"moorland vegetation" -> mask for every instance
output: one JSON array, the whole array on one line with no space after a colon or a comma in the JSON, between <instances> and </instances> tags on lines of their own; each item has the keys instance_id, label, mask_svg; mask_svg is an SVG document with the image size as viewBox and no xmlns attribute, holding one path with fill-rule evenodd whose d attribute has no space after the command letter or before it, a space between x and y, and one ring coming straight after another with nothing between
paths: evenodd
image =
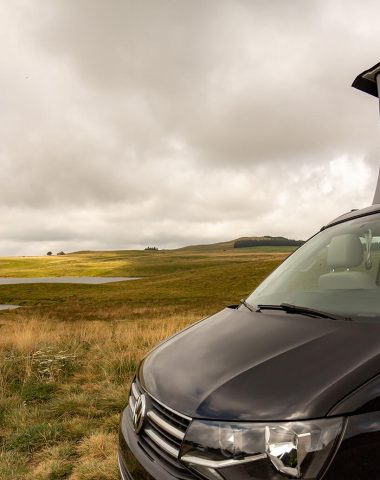
<instances>
[{"instance_id":1,"label":"moorland vegetation","mask_svg":"<svg viewBox=\"0 0 380 480\"><path fill-rule=\"evenodd\" d=\"M167 251L82 252L60 256L0 258L0 276L32 277L73 275L94 276L134 276L142 278L135 281L98 285L36 284L0 286L0 303L22 305L20 309L0 313L0 480L118 480L116 451L119 414L126 404L130 382L140 359L158 342L196 320L217 311L247 295L264 277L286 257L291 249L235 249L230 244L230 248L186 249Z\"/></svg>"}]
</instances>

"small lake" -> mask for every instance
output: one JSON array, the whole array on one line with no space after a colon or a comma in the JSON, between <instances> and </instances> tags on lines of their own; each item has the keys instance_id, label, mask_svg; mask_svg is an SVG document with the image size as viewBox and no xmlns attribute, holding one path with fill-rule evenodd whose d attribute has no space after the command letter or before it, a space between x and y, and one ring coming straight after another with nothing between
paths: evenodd
<instances>
[{"instance_id":1,"label":"small lake","mask_svg":"<svg viewBox=\"0 0 380 480\"><path fill-rule=\"evenodd\" d=\"M0 311L3 310L11 310L19 308L19 306L17 305L9 305L5 304L1 305L0 303Z\"/></svg>"},{"instance_id":2,"label":"small lake","mask_svg":"<svg viewBox=\"0 0 380 480\"><path fill-rule=\"evenodd\" d=\"M115 282L138 280L141 277L93 277L87 276L75 277L66 276L64 277L38 277L32 278L0 277L0 285L23 284L51 283L68 284L103 284Z\"/></svg>"}]
</instances>

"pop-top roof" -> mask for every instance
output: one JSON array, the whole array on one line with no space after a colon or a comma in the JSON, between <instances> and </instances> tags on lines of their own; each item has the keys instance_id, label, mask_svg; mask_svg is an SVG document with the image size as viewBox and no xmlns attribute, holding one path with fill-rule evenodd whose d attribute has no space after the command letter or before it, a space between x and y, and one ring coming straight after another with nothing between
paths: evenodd
<instances>
[{"instance_id":1,"label":"pop-top roof","mask_svg":"<svg viewBox=\"0 0 380 480\"><path fill-rule=\"evenodd\" d=\"M380 71L380 62L367 70L366 70L357 76L352 84L353 87L376 97L379 97L378 88L376 78Z\"/></svg>"}]
</instances>

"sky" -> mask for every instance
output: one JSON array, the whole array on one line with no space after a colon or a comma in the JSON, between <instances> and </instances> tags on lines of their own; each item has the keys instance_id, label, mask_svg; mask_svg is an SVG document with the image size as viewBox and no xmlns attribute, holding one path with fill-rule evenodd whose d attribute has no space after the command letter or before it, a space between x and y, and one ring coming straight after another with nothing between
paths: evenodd
<instances>
[{"instance_id":1,"label":"sky","mask_svg":"<svg viewBox=\"0 0 380 480\"><path fill-rule=\"evenodd\" d=\"M380 61L379 1L342 0L111 0L14 0L0 3L0 255L40 255L50 251L107 250L152 247L166 248L228 240L242 236L279 235L305 240L329 220L353 208L371 205L380 163L380 137L377 99L349 87L357 74Z\"/></svg>"}]
</instances>

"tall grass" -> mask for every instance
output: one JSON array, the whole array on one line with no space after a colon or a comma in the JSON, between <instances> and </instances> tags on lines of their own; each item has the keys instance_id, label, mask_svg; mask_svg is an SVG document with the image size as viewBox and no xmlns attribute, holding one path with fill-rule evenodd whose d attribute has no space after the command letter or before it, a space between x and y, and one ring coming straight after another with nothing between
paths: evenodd
<instances>
[{"instance_id":1,"label":"tall grass","mask_svg":"<svg viewBox=\"0 0 380 480\"><path fill-rule=\"evenodd\" d=\"M129 384L138 363L148 350L160 341L197 319L191 314L180 317L176 314L155 320L135 322L109 322L103 321L57 322L47 318L33 318L18 316L17 321L9 321L1 326L0 347L0 433L1 450L0 459L0 479L42 480L67 478L74 480L110 480L118 478L115 456L119 413L126 404Z\"/></svg>"}]
</instances>

